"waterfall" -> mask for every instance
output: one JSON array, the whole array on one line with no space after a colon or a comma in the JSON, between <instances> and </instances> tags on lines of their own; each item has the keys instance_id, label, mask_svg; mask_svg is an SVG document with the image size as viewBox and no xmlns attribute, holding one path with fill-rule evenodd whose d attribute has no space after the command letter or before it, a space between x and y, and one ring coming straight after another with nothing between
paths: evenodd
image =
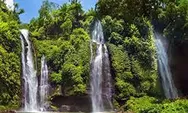
<instances>
[{"instance_id":1,"label":"waterfall","mask_svg":"<svg viewBox=\"0 0 188 113\"><path fill-rule=\"evenodd\" d=\"M112 82L111 72L110 69L111 71L110 67L109 56L108 50L106 45L104 43L104 58L103 56L104 61L103 59L104 65L103 64L104 68L104 73L105 77L102 78L106 78L102 81L104 81L104 93L105 95L110 108L111 110L113 107L113 106L111 102L112 94L112 86L111 82Z\"/></svg>"},{"instance_id":2,"label":"waterfall","mask_svg":"<svg viewBox=\"0 0 188 113\"><path fill-rule=\"evenodd\" d=\"M48 86L49 88L48 81L48 70L47 63L45 59L45 56L42 56L41 61L41 70L40 85L40 110L42 111L46 111L46 109L48 106L47 100L48 94Z\"/></svg>"},{"instance_id":3,"label":"waterfall","mask_svg":"<svg viewBox=\"0 0 188 113\"><path fill-rule=\"evenodd\" d=\"M162 35L156 32L154 33L155 35L155 41L157 49L158 58L158 62L159 70L162 84L164 91L164 95L165 93L166 98L173 99L178 97L177 90L175 86L173 81L171 72L169 67L168 58L166 51L163 45L161 40L162 36Z\"/></svg>"},{"instance_id":4,"label":"waterfall","mask_svg":"<svg viewBox=\"0 0 188 113\"><path fill-rule=\"evenodd\" d=\"M111 102L111 78L109 60L108 55L108 51L106 46L104 43L104 39L102 27L100 21L96 21L95 26L94 24L94 29L92 32L92 39L90 47L91 49L91 80L90 84L91 88L91 92L92 108L93 112L101 112L105 110L104 107L103 97L104 95L107 99L110 105L112 105ZM95 43L97 47L96 48L96 55L94 56L92 44Z\"/></svg>"},{"instance_id":5,"label":"waterfall","mask_svg":"<svg viewBox=\"0 0 188 113\"><path fill-rule=\"evenodd\" d=\"M20 35L22 47L22 75L24 82L23 80L24 86L24 111L37 111L38 109L37 96L38 82L36 74L36 71L34 67L33 57L31 44L29 40L29 34L28 30L24 29L23 29L19 31L21 31L21 37Z\"/></svg>"}]
</instances>

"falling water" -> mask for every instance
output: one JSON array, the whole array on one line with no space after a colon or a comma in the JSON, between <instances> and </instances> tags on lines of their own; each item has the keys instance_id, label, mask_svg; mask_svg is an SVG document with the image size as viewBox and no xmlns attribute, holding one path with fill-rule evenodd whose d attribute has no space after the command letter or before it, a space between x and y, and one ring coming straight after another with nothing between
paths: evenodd
<instances>
[{"instance_id":1,"label":"falling water","mask_svg":"<svg viewBox=\"0 0 188 113\"><path fill-rule=\"evenodd\" d=\"M91 94L92 106L93 112L100 112L104 111L104 109L103 94L109 101L111 106L111 85L110 78L111 78L109 60L108 55L108 51L106 46L104 43L104 38L103 33L102 26L100 22L101 21L96 21L95 26L94 24L94 29L92 33L91 51L91 83L90 81L91 89ZM96 55L94 56L92 45L94 43L96 43L97 46L96 51ZM105 78L108 82L103 85L104 79L104 74L106 75ZM105 88L102 87L104 86ZM103 51L104 49L104 53ZM108 85L105 85L106 84ZM104 89L106 90L103 90Z\"/></svg>"},{"instance_id":2,"label":"falling water","mask_svg":"<svg viewBox=\"0 0 188 113\"><path fill-rule=\"evenodd\" d=\"M104 73L105 77L102 78L106 78L102 81L104 81L104 91L103 91L108 102L110 110L112 110L113 106L111 102L112 94L112 83L111 85L112 81L111 73L110 69L111 71L110 67L109 56L108 50L106 45L104 43L104 54L103 59L104 65L103 63L104 69Z\"/></svg>"},{"instance_id":3,"label":"falling water","mask_svg":"<svg viewBox=\"0 0 188 113\"><path fill-rule=\"evenodd\" d=\"M23 29L19 31L21 31L21 37L20 35L22 46L22 75L24 82L23 80L24 86L24 111L37 111L38 109L37 104L38 106L37 99L37 92L38 82L35 69L34 67L33 58L32 49L31 44L29 40L29 34L28 30L24 29Z\"/></svg>"},{"instance_id":4,"label":"falling water","mask_svg":"<svg viewBox=\"0 0 188 113\"><path fill-rule=\"evenodd\" d=\"M162 82L162 84L166 98L173 99L178 97L177 91L173 82L172 75L170 71L168 60L168 57L165 49L163 45L161 39L162 37L163 36L156 32L153 34L155 34L156 40L155 42L156 44L158 56L158 64L161 78Z\"/></svg>"},{"instance_id":5,"label":"falling water","mask_svg":"<svg viewBox=\"0 0 188 113\"><path fill-rule=\"evenodd\" d=\"M45 59L45 56L42 56L41 61L41 70L40 85L40 110L42 111L46 111L46 109L48 106L47 100L48 94L48 85L49 87L48 82L48 70L47 63Z\"/></svg>"}]
</instances>

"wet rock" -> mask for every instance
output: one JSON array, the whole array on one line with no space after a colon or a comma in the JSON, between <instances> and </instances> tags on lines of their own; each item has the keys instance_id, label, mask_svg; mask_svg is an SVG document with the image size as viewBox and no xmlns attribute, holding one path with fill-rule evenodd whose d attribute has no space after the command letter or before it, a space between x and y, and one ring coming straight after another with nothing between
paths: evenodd
<instances>
[{"instance_id":1,"label":"wet rock","mask_svg":"<svg viewBox=\"0 0 188 113\"><path fill-rule=\"evenodd\" d=\"M52 105L58 108L58 111L63 112L90 112L92 110L91 107L91 100L89 96L87 95L83 96L59 96L53 97L52 101Z\"/></svg>"},{"instance_id":2,"label":"wet rock","mask_svg":"<svg viewBox=\"0 0 188 113\"><path fill-rule=\"evenodd\" d=\"M187 89L188 81L188 67L187 69L188 65L188 41L186 41L179 45L174 46L172 50L171 48L171 55L168 56L171 56L171 60L170 61L172 74L174 79L173 79L177 88L179 92L179 96L183 96L183 97L187 95L188 95L188 87Z\"/></svg>"},{"instance_id":3,"label":"wet rock","mask_svg":"<svg viewBox=\"0 0 188 113\"><path fill-rule=\"evenodd\" d=\"M69 112L71 109L71 107L67 105L62 105L59 109L60 112L63 112L61 111L65 112Z\"/></svg>"},{"instance_id":4,"label":"wet rock","mask_svg":"<svg viewBox=\"0 0 188 113\"><path fill-rule=\"evenodd\" d=\"M16 113L16 111L14 110L8 110L4 111L0 111L0 113Z\"/></svg>"}]
</instances>

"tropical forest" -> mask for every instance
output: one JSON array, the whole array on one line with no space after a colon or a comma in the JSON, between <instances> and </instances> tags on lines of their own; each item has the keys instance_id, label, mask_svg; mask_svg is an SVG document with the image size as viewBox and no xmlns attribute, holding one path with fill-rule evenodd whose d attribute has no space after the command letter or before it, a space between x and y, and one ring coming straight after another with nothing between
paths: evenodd
<instances>
[{"instance_id":1,"label":"tropical forest","mask_svg":"<svg viewBox=\"0 0 188 113\"><path fill-rule=\"evenodd\" d=\"M12 0L0 0L0 112L5 113L31 113L54 112L58 113L69 112L98 113L96 112L114 113L188 113L188 0L99 0L90 8L86 10L83 6L87 0L68 0L59 5L55 1L62 1L60 0L39 0L41 4L37 12L38 16L34 17L27 23L21 20L21 15L29 13L21 7L19 3ZM8 5L12 1L12 6ZM29 0L27 4L29 8ZM36 8L32 5L31 8Z\"/></svg>"}]
</instances>

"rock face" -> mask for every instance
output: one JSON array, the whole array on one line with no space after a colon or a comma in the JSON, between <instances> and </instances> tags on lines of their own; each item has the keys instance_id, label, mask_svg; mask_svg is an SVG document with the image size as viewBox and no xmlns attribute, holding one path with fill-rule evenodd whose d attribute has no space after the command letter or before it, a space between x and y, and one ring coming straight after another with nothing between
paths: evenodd
<instances>
[{"instance_id":1,"label":"rock face","mask_svg":"<svg viewBox=\"0 0 188 113\"><path fill-rule=\"evenodd\" d=\"M52 111L67 112L91 112L92 110L92 108L91 99L89 95L84 95L86 96L54 96L51 102L52 106L53 106L57 109L53 109L51 106L48 111ZM111 110L110 105L106 104L107 102L108 104L108 100L105 95L101 98L103 98L104 104L105 109L110 110Z\"/></svg>"},{"instance_id":2,"label":"rock face","mask_svg":"<svg viewBox=\"0 0 188 113\"><path fill-rule=\"evenodd\" d=\"M12 110L9 110L5 111L0 112L2 113L15 113L17 112Z\"/></svg>"},{"instance_id":3,"label":"rock face","mask_svg":"<svg viewBox=\"0 0 188 113\"><path fill-rule=\"evenodd\" d=\"M171 61L171 70L174 77L174 81L176 86L179 91L179 95L182 96L188 95L188 88L187 90L188 82L188 50L187 52L188 48L188 42L184 42L178 45L174 45L173 51L172 49L171 52L172 50Z\"/></svg>"},{"instance_id":4,"label":"rock face","mask_svg":"<svg viewBox=\"0 0 188 113\"><path fill-rule=\"evenodd\" d=\"M61 96L57 96L52 99L52 104L58 108L58 111L63 112L88 112L92 111L91 108L92 110L91 105L91 101L89 96L67 96L69 97Z\"/></svg>"}]
</instances>

